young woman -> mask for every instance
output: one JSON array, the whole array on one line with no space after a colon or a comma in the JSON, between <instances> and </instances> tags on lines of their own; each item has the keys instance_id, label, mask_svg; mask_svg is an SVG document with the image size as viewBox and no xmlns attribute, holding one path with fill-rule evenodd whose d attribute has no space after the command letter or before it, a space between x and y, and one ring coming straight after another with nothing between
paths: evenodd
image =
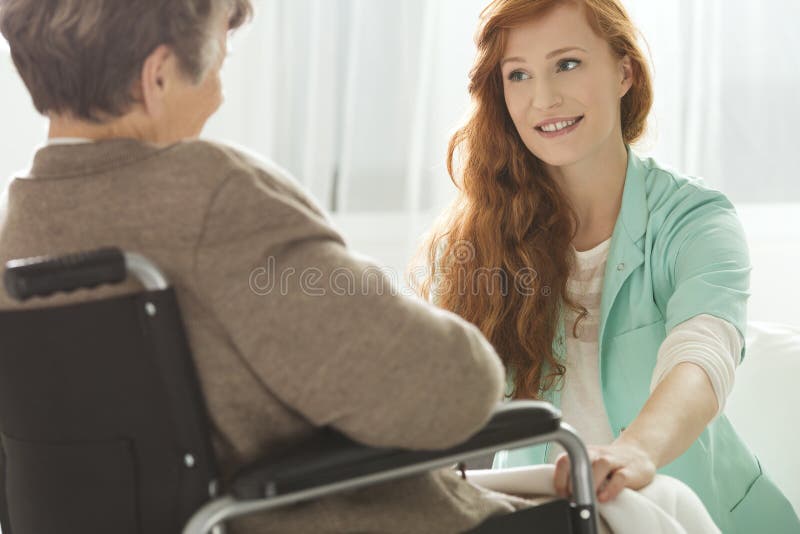
<instances>
[{"instance_id":1,"label":"young woman","mask_svg":"<svg viewBox=\"0 0 800 534\"><path fill-rule=\"evenodd\" d=\"M768 523L772 532L799 532L800 523L787 500L765 475L722 412L738 364L743 356L750 266L746 242L734 208L722 193L706 187L701 180L668 170L651 159L640 158L629 146L643 134L653 96L647 63L636 42L636 30L619 0L495 0L485 9L477 38L478 56L469 78L474 111L451 141L447 167L461 194L433 233L425 252L433 274L422 284L422 294L476 324L499 351L509 373L507 397L544 399L561 407L564 417L589 443L600 502L611 500L624 488L640 489L651 482L657 469L684 481L697 493L723 532L752 532ZM556 490L568 493L568 458L545 446L499 453L494 468L554 462Z\"/></svg>"}]
</instances>

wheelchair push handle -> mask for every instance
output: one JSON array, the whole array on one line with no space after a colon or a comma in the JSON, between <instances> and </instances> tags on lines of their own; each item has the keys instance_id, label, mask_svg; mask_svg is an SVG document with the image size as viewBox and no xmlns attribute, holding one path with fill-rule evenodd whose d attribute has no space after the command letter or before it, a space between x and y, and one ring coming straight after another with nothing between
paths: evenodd
<instances>
[{"instance_id":1,"label":"wheelchair push handle","mask_svg":"<svg viewBox=\"0 0 800 534\"><path fill-rule=\"evenodd\" d=\"M84 288L92 288L105 284L115 284L124 281L127 275L125 255L119 248L105 247L96 250L54 257L45 256L7 261L4 277L4 283L7 293L16 300L23 301L36 296L43 297L59 292L70 292Z\"/></svg>"}]
</instances>

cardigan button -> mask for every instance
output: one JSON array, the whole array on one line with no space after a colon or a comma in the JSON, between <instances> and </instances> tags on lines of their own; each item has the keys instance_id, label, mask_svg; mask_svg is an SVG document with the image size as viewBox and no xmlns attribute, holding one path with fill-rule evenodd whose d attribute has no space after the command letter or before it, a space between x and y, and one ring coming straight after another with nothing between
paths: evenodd
<instances>
[{"instance_id":1,"label":"cardigan button","mask_svg":"<svg viewBox=\"0 0 800 534\"><path fill-rule=\"evenodd\" d=\"M620 271L624 270L625 266L625 264L623 263L619 263L617 266L617 270Z\"/></svg>"}]
</instances>

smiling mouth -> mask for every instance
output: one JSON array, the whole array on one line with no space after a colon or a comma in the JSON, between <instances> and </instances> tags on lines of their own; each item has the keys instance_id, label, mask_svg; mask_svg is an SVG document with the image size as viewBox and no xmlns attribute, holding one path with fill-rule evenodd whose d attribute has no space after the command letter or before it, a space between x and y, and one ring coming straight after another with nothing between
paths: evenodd
<instances>
[{"instance_id":1,"label":"smiling mouth","mask_svg":"<svg viewBox=\"0 0 800 534\"><path fill-rule=\"evenodd\" d=\"M540 132L547 133L555 133L569 128L575 125L581 121L585 116L580 116L574 119L567 121L563 121L556 123L552 123L545 126L544 129L540 126L535 126L535 129Z\"/></svg>"}]
</instances>

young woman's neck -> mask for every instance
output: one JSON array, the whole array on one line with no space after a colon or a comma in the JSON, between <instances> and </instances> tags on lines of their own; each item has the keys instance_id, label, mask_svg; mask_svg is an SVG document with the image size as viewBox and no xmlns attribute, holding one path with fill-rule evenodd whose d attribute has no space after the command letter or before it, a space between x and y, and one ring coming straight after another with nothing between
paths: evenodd
<instances>
[{"instance_id":1,"label":"young woman's neck","mask_svg":"<svg viewBox=\"0 0 800 534\"><path fill-rule=\"evenodd\" d=\"M575 241L585 246L591 245L593 241L601 242L611 235L620 209L628 161L627 148L620 138L606 143L593 153L571 165L547 168L550 175L556 179L575 210L578 217L577 235Z\"/></svg>"}]
</instances>

